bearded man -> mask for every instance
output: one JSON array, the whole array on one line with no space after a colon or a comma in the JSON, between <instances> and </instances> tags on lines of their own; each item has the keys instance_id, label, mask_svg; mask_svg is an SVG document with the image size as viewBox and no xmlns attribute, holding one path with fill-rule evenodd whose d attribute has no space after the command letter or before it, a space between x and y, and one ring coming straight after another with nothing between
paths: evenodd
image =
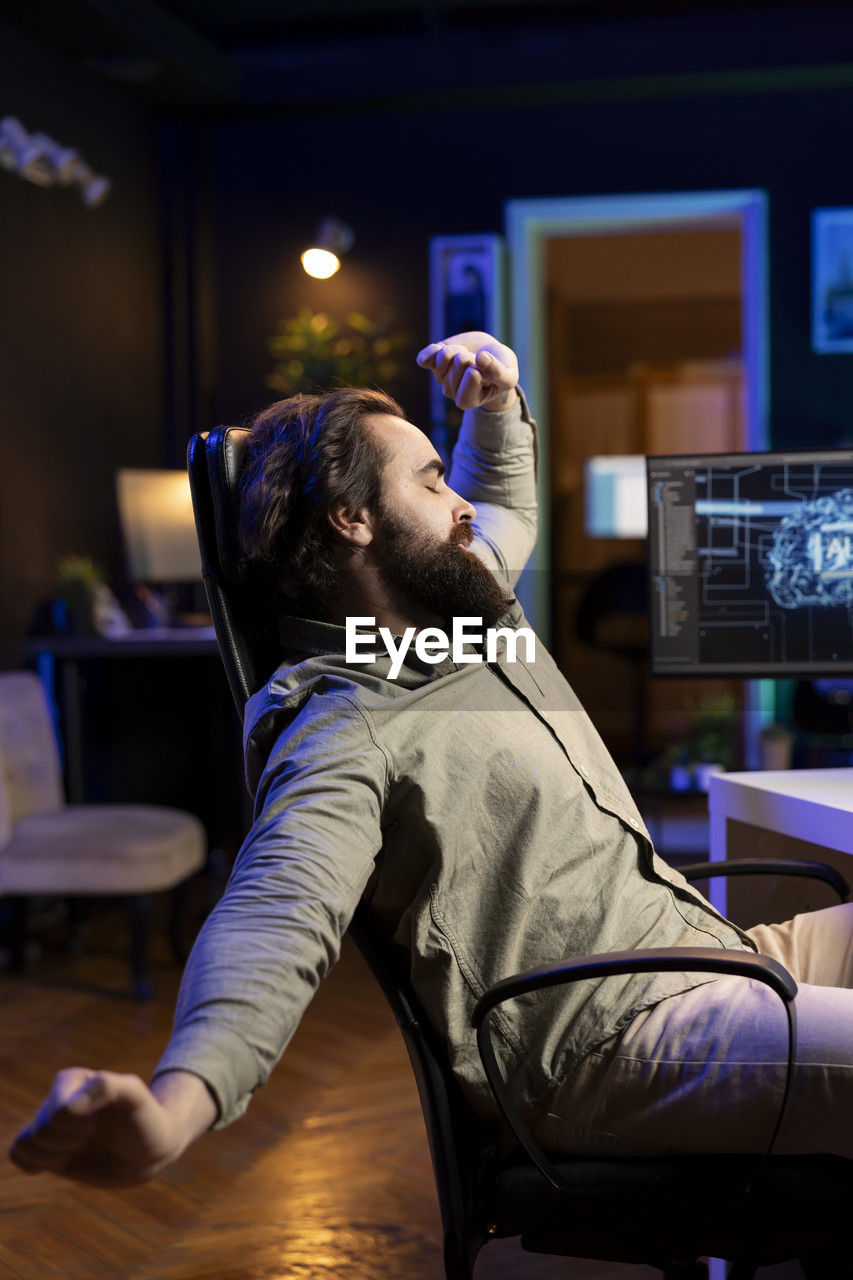
<instances>
[{"instance_id":1,"label":"bearded man","mask_svg":"<svg viewBox=\"0 0 853 1280\"><path fill-rule=\"evenodd\" d=\"M658 946L715 946L774 954L799 980L800 1056L778 1151L824 1151L853 1156L853 908L846 905L747 933L728 922L657 855L620 775L570 687L541 644L532 653L515 642L526 621L512 590L535 539L535 428L518 387L514 353L485 333L466 333L426 347L417 358L466 413L449 477L429 439L382 393L350 388L276 403L255 422L240 527L244 549L265 571L282 607L281 665L245 708L246 775L255 797L255 818L225 892L198 936L183 979L173 1033L149 1087L136 1077L75 1067L61 1073L41 1111L11 1152L19 1166L120 1186L154 1176L203 1131L239 1117L283 1051L318 983L337 958L341 936L361 901L383 934L408 950L413 984L473 1108L496 1117L471 1028L471 1011L483 990L508 975L564 956ZM786 1028L774 995L757 983L696 973L611 976L510 1003L496 1017L499 1058L515 1102L545 1147L584 1153L763 1150L775 1123L787 1053ZM474 640L450 655L438 633L472 617L494 632L485 649ZM352 620L378 641L369 655L347 653Z\"/></svg>"}]
</instances>

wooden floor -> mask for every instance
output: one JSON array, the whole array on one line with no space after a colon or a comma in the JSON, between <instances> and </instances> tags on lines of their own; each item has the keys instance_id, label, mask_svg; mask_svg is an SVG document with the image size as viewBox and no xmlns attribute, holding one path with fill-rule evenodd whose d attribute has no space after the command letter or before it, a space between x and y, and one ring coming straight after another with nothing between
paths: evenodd
<instances>
[{"instance_id":1,"label":"wooden floor","mask_svg":"<svg viewBox=\"0 0 853 1280\"><path fill-rule=\"evenodd\" d=\"M22 1280L332 1280L442 1280L438 1218L427 1147L415 1089L402 1042L380 994L356 953L347 945L342 960L319 993L270 1083L257 1094L247 1115L228 1129L207 1135L156 1183L118 1193L78 1187L46 1174L28 1178L4 1160L0 1166L0 1276ZM168 1035L180 973L158 948L156 1000L141 1006L126 996L123 919L120 910L100 908L85 955L71 956L48 936L41 956L22 977L0 976L0 1138L5 1146L34 1110L57 1069L67 1065L100 1066L149 1074ZM489 1245L478 1261L477 1280L650 1280L660 1274L650 1269L527 1255L511 1240Z\"/></svg>"}]
</instances>

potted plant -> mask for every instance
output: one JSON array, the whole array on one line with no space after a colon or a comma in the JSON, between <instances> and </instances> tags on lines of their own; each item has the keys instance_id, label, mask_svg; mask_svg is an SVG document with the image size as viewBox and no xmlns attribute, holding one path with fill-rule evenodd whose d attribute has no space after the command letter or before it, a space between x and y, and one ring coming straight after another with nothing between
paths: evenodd
<instances>
[{"instance_id":1,"label":"potted plant","mask_svg":"<svg viewBox=\"0 0 853 1280\"><path fill-rule=\"evenodd\" d=\"M388 319L375 321L360 313L350 312L344 320L304 307L293 317L281 321L268 345L276 363L266 381L269 386L285 397L300 391L322 391L337 385L376 386L386 389L392 388L402 372L401 355L411 342L407 334L393 330Z\"/></svg>"},{"instance_id":2,"label":"potted plant","mask_svg":"<svg viewBox=\"0 0 853 1280\"><path fill-rule=\"evenodd\" d=\"M98 592L103 583L103 576L99 568L91 559L76 555L62 558L57 561L55 572L55 604L60 607L54 609L54 620L57 630L69 632L76 635L90 634L93 630L95 604Z\"/></svg>"},{"instance_id":3,"label":"potted plant","mask_svg":"<svg viewBox=\"0 0 853 1280\"><path fill-rule=\"evenodd\" d=\"M738 723L737 705L733 693L725 692L711 695L686 707L688 720L684 736L672 743L664 754L663 759L669 770L669 784L672 790L707 790L709 776L713 773L732 769L735 758L735 742Z\"/></svg>"}]
</instances>

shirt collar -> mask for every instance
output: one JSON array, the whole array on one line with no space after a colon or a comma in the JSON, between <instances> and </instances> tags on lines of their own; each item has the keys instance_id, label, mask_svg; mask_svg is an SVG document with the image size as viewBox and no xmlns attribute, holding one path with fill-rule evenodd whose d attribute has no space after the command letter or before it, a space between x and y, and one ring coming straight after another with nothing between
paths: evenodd
<instances>
[{"instance_id":1,"label":"shirt collar","mask_svg":"<svg viewBox=\"0 0 853 1280\"><path fill-rule=\"evenodd\" d=\"M289 615L282 615L279 619L279 637L283 647L289 654L307 657L329 655L344 656L346 651L346 632L343 626L326 622ZM403 665L423 676L433 677L446 674L456 669L457 665L450 656L438 664L425 663L416 654L414 645L410 645L403 659ZM515 627L523 616L521 605L514 597L511 603L496 625L500 627ZM385 669L390 666L390 658L376 628L376 661L372 668L378 676L385 674ZM361 634L367 634L369 629L359 628ZM399 642L400 637L396 635L395 640Z\"/></svg>"}]
</instances>

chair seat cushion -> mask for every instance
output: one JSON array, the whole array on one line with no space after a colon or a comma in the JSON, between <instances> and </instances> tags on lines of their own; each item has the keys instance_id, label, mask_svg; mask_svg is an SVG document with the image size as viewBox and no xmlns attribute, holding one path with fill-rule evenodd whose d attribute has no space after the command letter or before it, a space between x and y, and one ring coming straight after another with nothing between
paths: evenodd
<instances>
[{"instance_id":1,"label":"chair seat cushion","mask_svg":"<svg viewBox=\"0 0 853 1280\"><path fill-rule=\"evenodd\" d=\"M102 805L65 806L25 818L17 824L10 840L0 851L0 894L53 894L124 895L166 890L181 882L204 864L207 842L204 826L194 815L174 808L152 805Z\"/></svg>"},{"instance_id":2,"label":"chair seat cushion","mask_svg":"<svg viewBox=\"0 0 853 1280\"><path fill-rule=\"evenodd\" d=\"M521 1235L523 1246L532 1251L637 1263L658 1259L665 1251L669 1257L713 1256L732 1259L741 1247L745 1221L755 1230L763 1265L783 1261L849 1238L847 1214L853 1190L853 1161L827 1155L774 1156L764 1164L760 1156L695 1155L604 1160L555 1156L557 1168L577 1197L554 1190L526 1158L510 1158L488 1185L488 1203L482 1207L486 1220L500 1224L500 1235ZM752 1183L754 1192L747 1200L745 1191Z\"/></svg>"}]
</instances>

